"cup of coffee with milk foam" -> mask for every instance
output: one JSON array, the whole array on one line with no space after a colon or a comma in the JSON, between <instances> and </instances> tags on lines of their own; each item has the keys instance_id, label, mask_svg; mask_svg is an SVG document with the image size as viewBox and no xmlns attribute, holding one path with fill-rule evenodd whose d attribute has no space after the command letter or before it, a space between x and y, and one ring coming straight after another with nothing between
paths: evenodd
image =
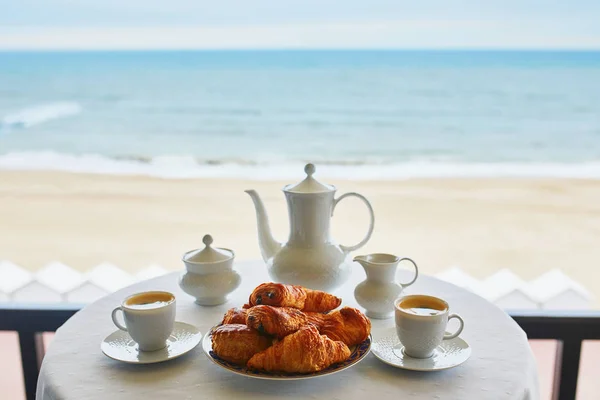
<instances>
[{"instance_id":1,"label":"cup of coffee with milk foam","mask_svg":"<svg viewBox=\"0 0 600 400\"><path fill-rule=\"evenodd\" d=\"M176 309L176 304L175 297L172 293L161 291L146 291L148 292L137 293L126 298L121 305L112 311L112 319L115 325L120 329L129 333L132 339L138 344L139 350L144 351L154 351L159 350L165 347L172 332L175 319ZM123 314L124 326L117 319L117 314L120 310Z\"/></svg>"},{"instance_id":2,"label":"cup of coffee with milk foam","mask_svg":"<svg viewBox=\"0 0 600 400\"><path fill-rule=\"evenodd\" d=\"M404 348L403 350L406 355L415 358L428 358L432 356L435 350L443 341L455 338L462 332L464 325L463 319L458 314L449 314L449 306L447 302L437 297L424 295L408 295L395 300L395 319L397 335ZM449 319L457 319L460 325L456 332L449 334L445 332Z\"/></svg>"}]
</instances>

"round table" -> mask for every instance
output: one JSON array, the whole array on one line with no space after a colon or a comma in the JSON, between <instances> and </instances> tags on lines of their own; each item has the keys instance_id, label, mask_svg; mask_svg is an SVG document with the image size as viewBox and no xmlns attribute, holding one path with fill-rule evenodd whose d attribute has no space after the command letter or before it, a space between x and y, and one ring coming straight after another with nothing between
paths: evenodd
<instances>
[{"instance_id":1,"label":"round table","mask_svg":"<svg viewBox=\"0 0 600 400\"><path fill-rule=\"evenodd\" d=\"M539 399L538 381L536 365L525 334L507 314L483 298L448 283L423 275L406 292L438 295L448 301L452 311L461 314L466 322L462 336L472 347L472 356L465 364L452 369L431 373L401 370L384 364L371 353L355 366L331 376L299 381L265 381L232 374L209 361L199 346L184 356L164 363L148 365L129 365L107 358L100 350L100 342L116 329L109 315L126 295L145 290L165 290L173 292L177 298L177 320L195 325L204 333L220 321L228 308L245 304L252 289L262 282L269 281L263 262L245 262L234 266L243 276L242 285L232 294L227 304L211 307L199 306L177 286L178 272L132 285L93 303L76 314L59 329L43 361L38 382L37 400L86 399L227 399L251 399L264 400L269 398L304 399L416 399ZM358 307L353 296L354 286L365 278L364 272L357 265L350 280L340 289L334 292L343 299L343 305ZM372 320L373 339L394 333L394 318L385 320ZM406 271L399 271L400 279Z\"/></svg>"}]
</instances>

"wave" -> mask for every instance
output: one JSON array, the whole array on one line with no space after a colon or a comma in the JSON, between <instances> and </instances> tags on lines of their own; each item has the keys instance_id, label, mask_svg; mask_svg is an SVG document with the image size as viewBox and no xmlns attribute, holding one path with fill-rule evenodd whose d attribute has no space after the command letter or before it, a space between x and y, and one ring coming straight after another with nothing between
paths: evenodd
<instances>
[{"instance_id":1,"label":"wave","mask_svg":"<svg viewBox=\"0 0 600 400\"><path fill-rule=\"evenodd\" d=\"M298 160L289 162L245 160L203 160L191 156L123 157L111 158L93 154L79 155L65 154L49 151L42 152L14 152L0 155L0 170L46 170L82 173L150 176L171 179L204 178L228 178L269 180L296 179L301 175L305 161ZM321 178L363 180L391 180L415 178L439 178L462 177L470 178L497 177L562 178L600 179L600 162L577 163L466 163L418 160L399 163L358 163L340 162L316 163Z\"/></svg>"},{"instance_id":2,"label":"wave","mask_svg":"<svg viewBox=\"0 0 600 400\"><path fill-rule=\"evenodd\" d=\"M5 129L28 128L51 120L68 117L79 114L82 109L80 104L73 102L54 102L26 108L4 116L0 122L0 130Z\"/></svg>"}]
</instances>

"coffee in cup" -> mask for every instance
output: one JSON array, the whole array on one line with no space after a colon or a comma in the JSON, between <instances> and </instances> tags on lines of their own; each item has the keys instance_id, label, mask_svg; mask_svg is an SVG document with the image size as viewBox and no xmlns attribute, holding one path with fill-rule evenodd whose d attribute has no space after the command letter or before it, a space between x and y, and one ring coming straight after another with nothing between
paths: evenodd
<instances>
[{"instance_id":1,"label":"coffee in cup","mask_svg":"<svg viewBox=\"0 0 600 400\"><path fill-rule=\"evenodd\" d=\"M162 307L167 305L174 300L174 296L167 292L145 292L128 297L125 302L126 306L132 309L141 310L148 310Z\"/></svg>"},{"instance_id":2,"label":"coffee in cup","mask_svg":"<svg viewBox=\"0 0 600 400\"><path fill-rule=\"evenodd\" d=\"M395 318L397 335L404 348L404 353L410 357L419 358L427 358L432 356L436 348L440 345L442 341L455 338L462 332L464 325L463 319L458 314L449 314L449 307L447 302L437 297L424 295L409 295L395 300ZM461 325L454 334L445 334L448 321L453 318L457 319Z\"/></svg>"},{"instance_id":3,"label":"coffee in cup","mask_svg":"<svg viewBox=\"0 0 600 400\"><path fill-rule=\"evenodd\" d=\"M166 342L172 332L175 319L176 309L176 304L175 297L172 293L160 291L150 291L132 295L126 298L121 305L112 311L112 319L115 325L120 329L129 333L132 339L138 344L139 350L144 351L153 351L161 349L166 346ZM116 315L118 311L122 311L125 324L123 325L117 320Z\"/></svg>"}]
</instances>

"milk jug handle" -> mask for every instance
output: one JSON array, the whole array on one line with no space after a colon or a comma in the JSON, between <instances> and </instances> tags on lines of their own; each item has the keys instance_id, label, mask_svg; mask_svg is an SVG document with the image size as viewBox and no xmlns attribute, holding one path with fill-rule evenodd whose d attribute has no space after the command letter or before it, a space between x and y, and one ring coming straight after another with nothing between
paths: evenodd
<instances>
[{"instance_id":1,"label":"milk jug handle","mask_svg":"<svg viewBox=\"0 0 600 400\"><path fill-rule=\"evenodd\" d=\"M406 258L401 258L398 262L399 265L402 261L407 261L411 263L413 266L415 270L415 274L412 280L406 283L399 282L400 284L403 288L407 287L411 285L417 280L419 273L418 267L417 265L412 259L405 257Z\"/></svg>"},{"instance_id":2,"label":"milk jug handle","mask_svg":"<svg viewBox=\"0 0 600 400\"><path fill-rule=\"evenodd\" d=\"M367 207L369 212L370 217L370 221L369 226L367 233L363 239L357 244L352 246L348 246L340 245L340 248L346 253L356 250L362 247L367 243L371 236L373 232L374 226L374 212L372 207L370 203L363 195L353 192L349 192L342 195L335 200L332 209L332 215L338 203L343 199L347 197L356 197L363 201Z\"/></svg>"}]
</instances>

